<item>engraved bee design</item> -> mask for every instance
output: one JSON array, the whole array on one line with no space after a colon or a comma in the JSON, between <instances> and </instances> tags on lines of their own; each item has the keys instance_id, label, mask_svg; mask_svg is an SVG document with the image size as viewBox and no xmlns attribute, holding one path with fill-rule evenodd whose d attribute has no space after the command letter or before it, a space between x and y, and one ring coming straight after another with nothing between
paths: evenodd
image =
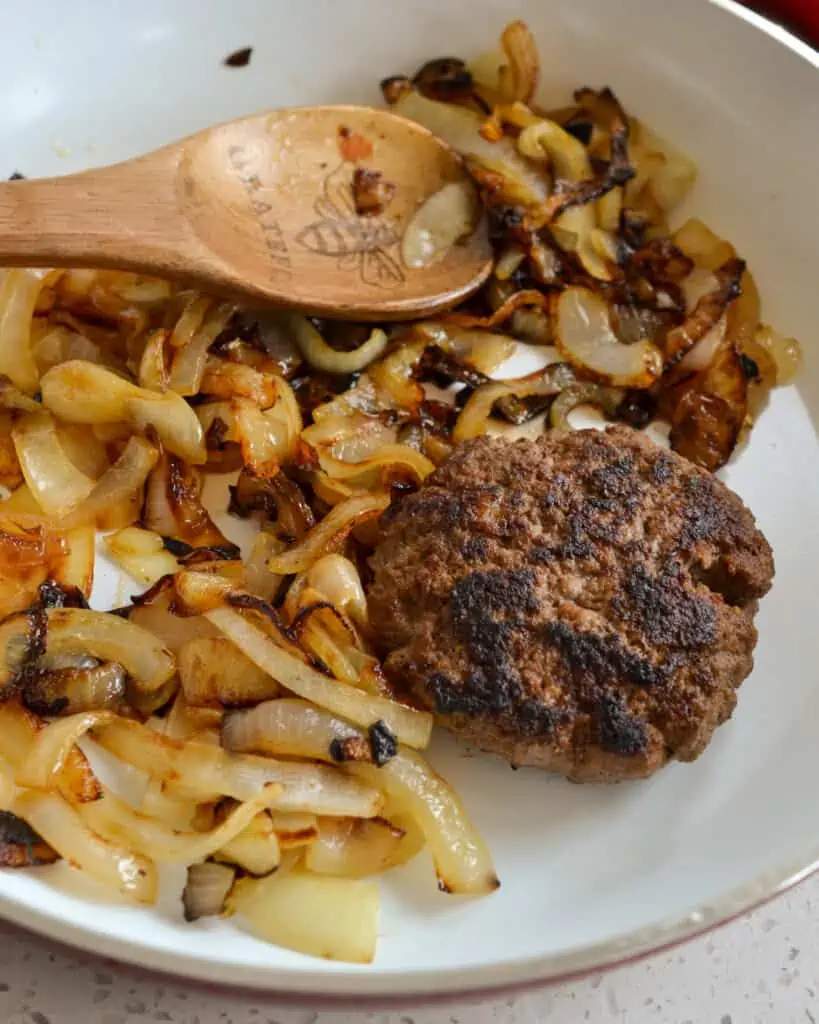
<instances>
[{"instance_id":1,"label":"engraved bee design","mask_svg":"<svg viewBox=\"0 0 819 1024\"><path fill-rule=\"evenodd\" d=\"M348 162L344 161L324 179L321 192L314 204L314 211L318 219L305 227L296 237L297 243L315 253L337 259L339 269L357 270L364 284L389 289L404 281L405 276L399 262L386 251L399 242L400 236L394 225L378 216L358 216L354 206Z\"/></svg>"}]
</instances>

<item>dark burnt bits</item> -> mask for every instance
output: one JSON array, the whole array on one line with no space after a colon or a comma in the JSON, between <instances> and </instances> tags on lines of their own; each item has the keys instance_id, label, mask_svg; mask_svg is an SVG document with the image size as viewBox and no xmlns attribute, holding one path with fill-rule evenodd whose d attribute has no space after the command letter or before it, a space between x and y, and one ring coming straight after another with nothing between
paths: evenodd
<instances>
[{"instance_id":1,"label":"dark burnt bits","mask_svg":"<svg viewBox=\"0 0 819 1024\"><path fill-rule=\"evenodd\" d=\"M460 578L451 591L449 609L456 637L464 644L469 660L469 671L462 683L456 684L441 673L435 673L430 677L429 686L438 713L443 715L462 714L475 717L491 714L510 714L521 700L522 690L520 678L511 654L511 642L514 634L526 628L523 617L536 611L538 606L534 588L534 574L527 569L516 572L472 572Z\"/></svg>"},{"instance_id":2,"label":"dark burnt bits","mask_svg":"<svg viewBox=\"0 0 819 1024\"><path fill-rule=\"evenodd\" d=\"M343 739L337 738L330 742L329 753L332 760L338 763L353 762L362 762L369 763L372 758L372 752L367 740L361 736L351 736Z\"/></svg>"},{"instance_id":3,"label":"dark burnt bits","mask_svg":"<svg viewBox=\"0 0 819 1024\"><path fill-rule=\"evenodd\" d=\"M385 180L382 172L362 167L356 167L353 173L351 188L354 207L357 215L361 217L369 217L380 216L390 204L396 192L396 186L391 182Z\"/></svg>"},{"instance_id":4,"label":"dark burnt bits","mask_svg":"<svg viewBox=\"0 0 819 1024\"><path fill-rule=\"evenodd\" d=\"M38 604L44 608L72 608L89 609L89 603L78 587L61 584L52 579L47 579L38 587Z\"/></svg>"},{"instance_id":5,"label":"dark burnt bits","mask_svg":"<svg viewBox=\"0 0 819 1024\"><path fill-rule=\"evenodd\" d=\"M550 621L543 625L540 634L543 642L559 654L579 693L586 691L596 692L601 688L612 688L626 683L641 687L653 687L664 682L666 673L648 659L630 650L616 633L599 633L575 629L567 623L560 621Z\"/></svg>"},{"instance_id":6,"label":"dark burnt bits","mask_svg":"<svg viewBox=\"0 0 819 1024\"><path fill-rule=\"evenodd\" d=\"M403 95L412 90L412 82L406 75L393 75L382 79L379 85L383 96L386 103L391 106L395 104Z\"/></svg>"},{"instance_id":7,"label":"dark burnt bits","mask_svg":"<svg viewBox=\"0 0 819 1024\"><path fill-rule=\"evenodd\" d=\"M680 565L670 561L659 575L653 577L642 566L636 565L630 568L624 583L625 596L616 596L612 602L612 608L628 626L646 638L651 644L686 650L702 649L714 643L717 637L717 615L712 603L694 592L685 583Z\"/></svg>"},{"instance_id":8,"label":"dark burnt bits","mask_svg":"<svg viewBox=\"0 0 819 1024\"><path fill-rule=\"evenodd\" d=\"M424 96L432 100L448 101L471 98L473 91L473 79L464 61L454 57L442 57L429 60L417 71L412 80L412 85Z\"/></svg>"},{"instance_id":9,"label":"dark burnt bits","mask_svg":"<svg viewBox=\"0 0 819 1024\"><path fill-rule=\"evenodd\" d=\"M594 720L599 744L602 749L619 756L635 757L645 752L648 744L648 737L645 723L629 713L623 701L613 693L604 693L599 695L595 703L595 711Z\"/></svg>"},{"instance_id":10,"label":"dark burnt bits","mask_svg":"<svg viewBox=\"0 0 819 1024\"><path fill-rule=\"evenodd\" d=\"M222 62L225 67L235 69L247 67L250 63L253 52L253 47L247 46L238 49L232 52L225 57Z\"/></svg>"},{"instance_id":11,"label":"dark burnt bits","mask_svg":"<svg viewBox=\"0 0 819 1024\"><path fill-rule=\"evenodd\" d=\"M17 171L15 171L9 176L8 180L11 181L21 180L25 180L26 176L21 173Z\"/></svg>"},{"instance_id":12,"label":"dark burnt bits","mask_svg":"<svg viewBox=\"0 0 819 1024\"><path fill-rule=\"evenodd\" d=\"M60 859L60 855L37 833L24 821L9 811L0 811L0 867L20 868L51 864Z\"/></svg>"},{"instance_id":13,"label":"dark burnt bits","mask_svg":"<svg viewBox=\"0 0 819 1024\"><path fill-rule=\"evenodd\" d=\"M382 767L398 754L398 742L396 737L382 719L368 727L368 735L373 761L378 767Z\"/></svg>"}]
</instances>

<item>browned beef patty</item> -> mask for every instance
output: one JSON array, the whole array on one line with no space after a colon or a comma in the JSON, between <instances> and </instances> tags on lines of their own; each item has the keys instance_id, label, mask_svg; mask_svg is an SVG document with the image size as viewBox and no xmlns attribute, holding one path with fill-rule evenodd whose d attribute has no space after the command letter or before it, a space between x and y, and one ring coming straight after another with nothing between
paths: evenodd
<instances>
[{"instance_id":1,"label":"browned beef patty","mask_svg":"<svg viewBox=\"0 0 819 1024\"><path fill-rule=\"evenodd\" d=\"M374 579L369 591L371 621L384 647L386 672L399 694L435 712L439 721L461 737L519 764L536 765L578 781L606 781L649 776L671 759L693 760L704 750L717 726L729 718L736 704L735 690L752 670L757 601L770 587L774 570L771 549L744 503L716 478L626 427L585 430L512 443L485 437L462 445L418 492L398 499L382 517L381 540L372 560Z\"/></svg>"}]
</instances>

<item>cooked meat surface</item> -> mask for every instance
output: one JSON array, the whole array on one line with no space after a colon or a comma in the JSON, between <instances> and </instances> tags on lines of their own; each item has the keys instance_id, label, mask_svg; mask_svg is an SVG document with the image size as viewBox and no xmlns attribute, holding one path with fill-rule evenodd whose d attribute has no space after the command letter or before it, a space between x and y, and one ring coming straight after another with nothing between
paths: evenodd
<instances>
[{"instance_id":1,"label":"cooked meat surface","mask_svg":"<svg viewBox=\"0 0 819 1024\"><path fill-rule=\"evenodd\" d=\"M757 602L769 589L774 571L771 550L742 501L716 478L626 427L584 430L513 443L484 437L465 444L415 493L398 498L382 517L381 539L371 562L375 577L369 590L370 616L386 654L385 670L399 695L435 712L439 721L460 736L517 764L537 765L577 781L612 781L649 776L672 759L693 760L704 750L717 726L729 718L736 704L736 689L752 670Z\"/></svg>"}]
</instances>

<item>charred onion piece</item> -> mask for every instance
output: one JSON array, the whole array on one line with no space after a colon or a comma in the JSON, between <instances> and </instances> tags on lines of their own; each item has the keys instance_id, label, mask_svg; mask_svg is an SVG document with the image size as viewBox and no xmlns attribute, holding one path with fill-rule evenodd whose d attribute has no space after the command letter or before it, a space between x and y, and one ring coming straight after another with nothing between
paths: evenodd
<instances>
[{"instance_id":1,"label":"charred onion piece","mask_svg":"<svg viewBox=\"0 0 819 1024\"><path fill-rule=\"evenodd\" d=\"M411 84L424 96L432 100L449 101L468 98L472 95L473 85L472 77L464 61L453 57L443 57L428 61L416 72Z\"/></svg>"},{"instance_id":2,"label":"charred onion piece","mask_svg":"<svg viewBox=\"0 0 819 1024\"><path fill-rule=\"evenodd\" d=\"M717 323L732 302L741 295L741 281L747 265L743 260L732 258L714 271L717 282L717 288L702 297L692 312L680 326L669 331L664 340L664 353L666 370L676 365Z\"/></svg>"},{"instance_id":3,"label":"charred onion piece","mask_svg":"<svg viewBox=\"0 0 819 1024\"><path fill-rule=\"evenodd\" d=\"M353 202L358 216L380 216L395 196L396 186L392 183L384 180L381 172L360 167L356 167L353 174L352 187Z\"/></svg>"},{"instance_id":4,"label":"charred onion piece","mask_svg":"<svg viewBox=\"0 0 819 1024\"><path fill-rule=\"evenodd\" d=\"M237 875L236 868L229 865L207 861L190 865L187 870L187 877L182 896L185 920L191 922L207 916L220 916L225 913L227 901Z\"/></svg>"},{"instance_id":5,"label":"charred onion piece","mask_svg":"<svg viewBox=\"0 0 819 1024\"><path fill-rule=\"evenodd\" d=\"M727 462L736 445L747 414L748 386L741 359L732 342L726 338L709 367L684 384L671 414L672 427L670 437L671 447L694 463L714 473Z\"/></svg>"},{"instance_id":6,"label":"charred onion piece","mask_svg":"<svg viewBox=\"0 0 819 1024\"><path fill-rule=\"evenodd\" d=\"M7 811L0 811L0 867L9 867L13 868L37 866L53 863L60 859L60 855L47 843L22 819Z\"/></svg>"}]
</instances>

